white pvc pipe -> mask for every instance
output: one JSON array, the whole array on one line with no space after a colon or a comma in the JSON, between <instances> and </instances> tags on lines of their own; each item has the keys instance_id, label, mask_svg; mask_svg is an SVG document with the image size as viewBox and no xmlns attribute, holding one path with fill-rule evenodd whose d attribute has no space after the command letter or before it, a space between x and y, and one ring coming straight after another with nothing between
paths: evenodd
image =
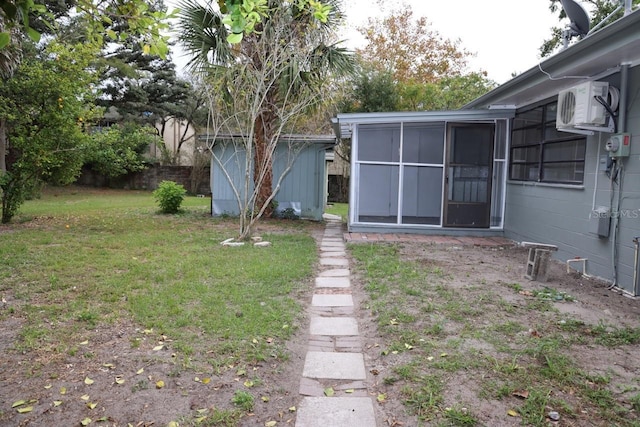
<instances>
[{"instance_id":1,"label":"white pvc pipe","mask_svg":"<svg viewBox=\"0 0 640 427\"><path fill-rule=\"evenodd\" d=\"M582 275L585 277L591 277L591 276L587 274L587 270L586 266L587 258L576 258L572 259L566 260L567 272L569 275L571 272L570 263L574 263L574 262L578 263L582 263Z\"/></svg>"}]
</instances>

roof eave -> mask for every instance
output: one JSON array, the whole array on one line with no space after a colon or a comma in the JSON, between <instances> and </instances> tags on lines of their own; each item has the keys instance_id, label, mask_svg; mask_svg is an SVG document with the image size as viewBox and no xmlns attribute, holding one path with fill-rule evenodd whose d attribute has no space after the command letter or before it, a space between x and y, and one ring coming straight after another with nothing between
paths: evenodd
<instances>
[{"instance_id":1,"label":"roof eave","mask_svg":"<svg viewBox=\"0 0 640 427\"><path fill-rule=\"evenodd\" d=\"M491 91L465 105L461 109L472 109L487 108L495 104L502 104L506 100L518 98L518 94L524 94L530 91L535 94L528 98L524 97L520 104L510 104L519 107L523 104L535 102L535 97L542 99L557 94L558 86L570 86L581 80L593 79L608 72L615 72L614 67L619 66L624 63L637 63L640 59L640 10L637 10L556 54ZM577 75L580 70L590 71L590 75ZM612 59L598 61L599 58L604 58L607 53ZM553 79L549 77L558 75L559 79Z\"/></svg>"}]
</instances>

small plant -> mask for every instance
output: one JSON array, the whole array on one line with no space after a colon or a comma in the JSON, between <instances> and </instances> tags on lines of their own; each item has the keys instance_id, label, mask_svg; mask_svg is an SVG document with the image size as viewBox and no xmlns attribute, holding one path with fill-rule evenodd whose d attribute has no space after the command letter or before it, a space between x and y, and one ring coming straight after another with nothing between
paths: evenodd
<instances>
[{"instance_id":1,"label":"small plant","mask_svg":"<svg viewBox=\"0 0 640 427\"><path fill-rule=\"evenodd\" d=\"M155 199L159 205L162 213L173 214L178 212L186 194L186 191L183 186L172 181L162 181L153 193Z\"/></svg>"},{"instance_id":2,"label":"small plant","mask_svg":"<svg viewBox=\"0 0 640 427\"><path fill-rule=\"evenodd\" d=\"M232 403L240 408L245 411L249 412L253 410L254 402L254 398L252 394L242 390L237 390L234 395L232 399Z\"/></svg>"},{"instance_id":3,"label":"small plant","mask_svg":"<svg viewBox=\"0 0 640 427\"><path fill-rule=\"evenodd\" d=\"M467 408L463 407L456 407L446 408L444 413L444 417L449 421L450 425L455 426L476 426L478 422L474 415L469 412Z\"/></svg>"},{"instance_id":4,"label":"small plant","mask_svg":"<svg viewBox=\"0 0 640 427\"><path fill-rule=\"evenodd\" d=\"M640 394L636 394L636 395L631 397L630 400L632 407L635 411L640 411Z\"/></svg>"}]
</instances>

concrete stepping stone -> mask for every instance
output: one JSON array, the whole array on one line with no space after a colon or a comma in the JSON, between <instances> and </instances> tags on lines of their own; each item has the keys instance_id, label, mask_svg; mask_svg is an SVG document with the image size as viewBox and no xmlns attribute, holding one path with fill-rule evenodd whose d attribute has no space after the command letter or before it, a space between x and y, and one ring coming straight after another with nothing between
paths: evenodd
<instances>
[{"instance_id":1,"label":"concrete stepping stone","mask_svg":"<svg viewBox=\"0 0 640 427\"><path fill-rule=\"evenodd\" d=\"M346 257L346 252L344 251L335 251L331 250L333 251L322 251L321 257L329 258L333 258Z\"/></svg>"},{"instance_id":2,"label":"concrete stepping stone","mask_svg":"<svg viewBox=\"0 0 640 427\"><path fill-rule=\"evenodd\" d=\"M372 399L368 397L305 397L299 406L296 419L295 427L326 427L331 426L370 427L375 427L376 425L374 409Z\"/></svg>"},{"instance_id":3,"label":"concrete stepping stone","mask_svg":"<svg viewBox=\"0 0 640 427\"><path fill-rule=\"evenodd\" d=\"M349 317L354 315L354 306L335 306L331 307L325 306L311 306L309 310L310 315L314 315L328 317L340 317L345 316Z\"/></svg>"},{"instance_id":4,"label":"concrete stepping stone","mask_svg":"<svg viewBox=\"0 0 640 427\"><path fill-rule=\"evenodd\" d=\"M354 380L366 380L366 372L364 362L364 358L362 353L325 352L309 351L307 353L303 370L303 376L309 378L341 379Z\"/></svg>"},{"instance_id":5,"label":"concrete stepping stone","mask_svg":"<svg viewBox=\"0 0 640 427\"><path fill-rule=\"evenodd\" d=\"M342 231L343 230L335 230L335 232L326 232L324 233L322 238L323 240L327 239L332 240L339 240L344 242L344 235Z\"/></svg>"},{"instance_id":6,"label":"concrete stepping stone","mask_svg":"<svg viewBox=\"0 0 640 427\"><path fill-rule=\"evenodd\" d=\"M332 240L328 241L324 240L321 242L321 247L329 247L333 246L334 247L344 247L345 245L345 243L340 239L335 239L337 240Z\"/></svg>"},{"instance_id":7,"label":"concrete stepping stone","mask_svg":"<svg viewBox=\"0 0 640 427\"><path fill-rule=\"evenodd\" d=\"M320 272L318 276L319 277L349 277L350 273L349 269L337 268L333 269L328 269Z\"/></svg>"},{"instance_id":8,"label":"concrete stepping stone","mask_svg":"<svg viewBox=\"0 0 640 427\"><path fill-rule=\"evenodd\" d=\"M350 288L350 277L316 277L315 282L315 286L318 287L341 288Z\"/></svg>"},{"instance_id":9,"label":"concrete stepping stone","mask_svg":"<svg viewBox=\"0 0 640 427\"><path fill-rule=\"evenodd\" d=\"M329 258L321 257L319 261L320 265L329 266L348 266L350 262L346 259L342 258Z\"/></svg>"},{"instance_id":10,"label":"concrete stepping stone","mask_svg":"<svg viewBox=\"0 0 640 427\"><path fill-rule=\"evenodd\" d=\"M310 324L310 334L313 335L340 336L356 336L359 334L357 321L355 318L347 317L312 317Z\"/></svg>"},{"instance_id":11,"label":"concrete stepping stone","mask_svg":"<svg viewBox=\"0 0 640 427\"><path fill-rule=\"evenodd\" d=\"M314 294L312 298L312 306L319 307L354 307L353 299L351 295L336 295L318 294Z\"/></svg>"},{"instance_id":12,"label":"concrete stepping stone","mask_svg":"<svg viewBox=\"0 0 640 427\"><path fill-rule=\"evenodd\" d=\"M299 393L304 396L325 397L324 390L328 387L332 387L336 393L335 393L334 397L369 397L366 382L361 380L352 381L350 380L320 379L314 379L301 377L300 384ZM349 393L345 392L349 389Z\"/></svg>"}]
</instances>

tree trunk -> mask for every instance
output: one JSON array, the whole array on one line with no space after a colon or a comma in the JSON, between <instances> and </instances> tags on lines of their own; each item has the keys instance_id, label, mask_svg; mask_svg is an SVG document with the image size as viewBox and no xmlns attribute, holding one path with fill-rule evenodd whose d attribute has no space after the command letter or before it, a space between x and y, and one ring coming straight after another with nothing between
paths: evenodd
<instances>
[{"instance_id":1,"label":"tree trunk","mask_svg":"<svg viewBox=\"0 0 640 427\"><path fill-rule=\"evenodd\" d=\"M258 212L265 205L271 196L273 191L273 161L270 150L271 141L273 134L273 128L276 119L273 113L266 111L260 114L256 121L254 140L254 157L253 180L257 193L255 208ZM270 217L273 213L273 206L266 206L263 216Z\"/></svg>"},{"instance_id":2,"label":"tree trunk","mask_svg":"<svg viewBox=\"0 0 640 427\"><path fill-rule=\"evenodd\" d=\"M6 161L7 148L6 125L6 121L3 117L0 121L0 173L6 172L7 168Z\"/></svg>"}]
</instances>

